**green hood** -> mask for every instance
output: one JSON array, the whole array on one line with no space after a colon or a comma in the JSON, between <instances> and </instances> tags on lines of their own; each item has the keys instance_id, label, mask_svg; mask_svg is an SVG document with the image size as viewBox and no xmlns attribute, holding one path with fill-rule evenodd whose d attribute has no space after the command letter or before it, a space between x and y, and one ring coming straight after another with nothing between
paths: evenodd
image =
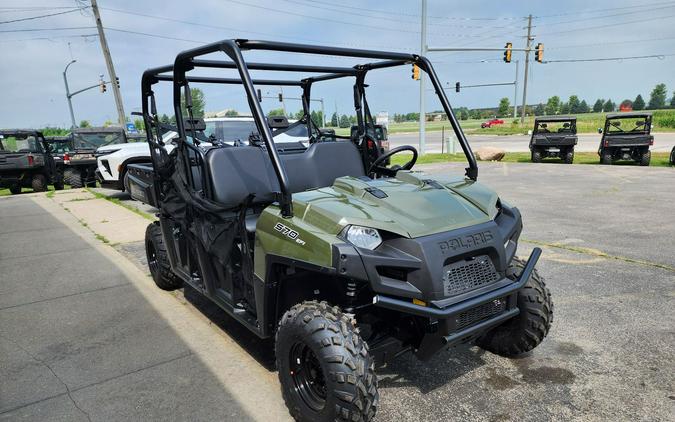
<instances>
[{"instance_id":1,"label":"green hood","mask_svg":"<svg viewBox=\"0 0 675 422\"><path fill-rule=\"evenodd\" d=\"M476 182L462 178L438 178L419 172L399 171L396 178L379 179L368 181L352 177L337 178L332 187L293 194L294 215L319 230L336 235L347 225L352 224L370 227L412 238L442 232L486 222L493 218L496 212L497 194ZM377 196L367 190L378 189ZM382 191L387 197L380 197Z\"/></svg>"}]
</instances>

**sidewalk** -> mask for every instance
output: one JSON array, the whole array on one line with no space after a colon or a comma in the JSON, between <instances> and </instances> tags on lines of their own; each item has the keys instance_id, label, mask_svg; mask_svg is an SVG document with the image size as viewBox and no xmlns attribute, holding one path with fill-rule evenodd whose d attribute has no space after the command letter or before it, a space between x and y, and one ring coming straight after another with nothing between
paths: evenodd
<instances>
[{"instance_id":1,"label":"sidewalk","mask_svg":"<svg viewBox=\"0 0 675 422\"><path fill-rule=\"evenodd\" d=\"M0 405L0 420L163 420L288 420L289 416L282 399L276 375L268 359L256 358L247 347L273 353L272 346L250 337L224 330L222 320L211 320L203 310L199 298L187 291L185 296L157 290L141 262L134 264L120 253L141 245L148 219L105 199L99 199L85 190L70 190L48 195L25 195L0 199L0 243L11 246L0 251ZM223 313L214 313L219 318L227 320Z\"/></svg>"}]
</instances>

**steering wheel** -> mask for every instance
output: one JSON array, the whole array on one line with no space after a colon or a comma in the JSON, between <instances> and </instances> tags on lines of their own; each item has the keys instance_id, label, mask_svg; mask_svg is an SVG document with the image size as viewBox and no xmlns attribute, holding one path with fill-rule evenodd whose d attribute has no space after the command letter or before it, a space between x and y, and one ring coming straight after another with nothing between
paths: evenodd
<instances>
[{"instance_id":1,"label":"steering wheel","mask_svg":"<svg viewBox=\"0 0 675 422\"><path fill-rule=\"evenodd\" d=\"M379 175L394 177L399 170L411 170L416 162L418 157L418 152L414 147L407 145L403 145L390 150L380 156L373 162L368 170L368 174L373 173L373 172ZM402 166L396 165L389 167L381 166L385 161L391 157L403 151L409 151L413 153L412 158Z\"/></svg>"}]
</instances>

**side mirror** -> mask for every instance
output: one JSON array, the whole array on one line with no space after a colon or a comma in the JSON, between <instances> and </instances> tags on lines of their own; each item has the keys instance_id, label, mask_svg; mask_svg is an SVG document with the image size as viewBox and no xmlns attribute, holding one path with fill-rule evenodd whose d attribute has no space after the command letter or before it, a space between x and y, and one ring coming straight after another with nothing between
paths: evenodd
<instances>
[{"instance_id":1,"label":"side mirror","mask_svg":"<svg viewBox=\"0 0 675 422\"><path fill-rule=\"evenodd\" d=\"M603 133L603 129L602 128L598 128L597 130L599 134L602 134Z\"/></svg>"}]
</instances>

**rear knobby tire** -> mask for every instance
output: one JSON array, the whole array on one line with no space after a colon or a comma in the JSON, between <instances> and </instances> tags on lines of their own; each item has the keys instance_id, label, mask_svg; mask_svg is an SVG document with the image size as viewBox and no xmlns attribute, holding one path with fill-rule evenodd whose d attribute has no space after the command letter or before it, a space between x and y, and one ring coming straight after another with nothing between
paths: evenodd
<instances>
[{"instance_id":1,"label":"rear knobby tire","mask_svg":"<svg viewBox=\"0 0 675 422\"><path fill-rule=\"evenodd\" d=\"M145 239L146 255L151 275L155 283L159 288L169 291L180 288L183 284L181 279L172 272L166 248L164 242L160 226L158 222L153 222L146 227Z\"/></svg>"},{"instance_id":2,"label":"rear knobby tire","mask_svg":"<svg viewBox=\"0 0 675 422\"><path fill-rule=\"evenodd\" d=\"M373 358L368 354L368 346L362 339L354 319L341 312L338 307L331 307L325 302L308 301L294 306L282 316L276 336L276 360L283 397L292 417L299 421L370 421L375 415L379 399Z\"/></svg>"},{"instance_id":3,"label":"rear knobby tire","mask_svg":"<svg viewBox=\"0 0 675 422\"><path fill-rule=\"evenodd\" d=\"M77 188L81 188L84 186L83 181L82 174L80 171L70 168L69 168L64 171L64 176L65 184L70 185L73 189Z\"/></svg>"},{"instance_id":4,"label":"rear knobby tire","mask_svg":"<svg viewBox=\"0 0 675 422\"><path fill-rule=\"evenodd\" d=\"M9 188L11 193L14 194L20 194L22 191L22 187L19 185L14 185Z\"/></svg>"},{"instance_id":5,"label":"rear knobby tire","mask_svg":"<svg viewBox=\"0 0 675 422\"><path fill-rule=\"evenodd\" d=\"M563 159L563 160L565 164L572 164L574 159L574 149L570 149L565 152Z\"/></svg>"},{"instance_id":6,"label":"rear knobby tire","mask_svg":"<svg viewBox=\"0 0 675 422\"><path fill-rule=\"evenodd\" d=\"M669 163L671 166L675 166L675 146L674 146L670 154Z\"/></svg>"},{"instance_id":7,"label":"rear knobby tire","mask_svg":"<svg viewBox=\"0 0 675 422\"><path fill-rule=\"evenodd\" d=\"M47 178L42 174L34 174L31 181L31 186L34 192L43 192L47 190Z\"/></svg>"},{"instance_id":8,"label":"rear knobby tire","mask_svg":"<svg viewBox=\"0 0 675 422\"><path fill-rule=\"evenodd\" d=\"M640 158L639 165L642 166L649 166L651 158L651 151L648 150L642 154Z\"/></svg>"},{"instance_id":9,"label":"rear knobby tire","mask_svg":"<svg viewBox=\"0 0 675 422\"><path fill-rule=\"evenodd\" d=\"M553 319L553 304L550 293L543 279L535 269L527 283L518 293L517 302L520 312L517 316L481 336L476 342L479 347L501 356L508 357L514 357L530 351L539 345L549 332ZM507 270L507 277L516 280L525 267L526 262L518 258L514 257Z\"/></svg>"},{"instance_id":10,"label":"rear knobby tire","mask_svg":"<svg viewBox=\"0 0 675 422\"><path fill-rule=\"evenodd\" d=\"M612 157L611 153L607 152L602 152L601 154L600 163L604 165L611 165L612 163Z\"/></svg>"},{"instance_id":11,"label":"rear knobby tire","mask_svg":"<svg viewBox=\"0 0 675 422\"><path fill-rule=\"evenodd\" d=\"M540 163L542 160L542 155L541 151L537 148L534 148L531 153L531 161L534 163Z\"/></svg>"}]
</instances>

